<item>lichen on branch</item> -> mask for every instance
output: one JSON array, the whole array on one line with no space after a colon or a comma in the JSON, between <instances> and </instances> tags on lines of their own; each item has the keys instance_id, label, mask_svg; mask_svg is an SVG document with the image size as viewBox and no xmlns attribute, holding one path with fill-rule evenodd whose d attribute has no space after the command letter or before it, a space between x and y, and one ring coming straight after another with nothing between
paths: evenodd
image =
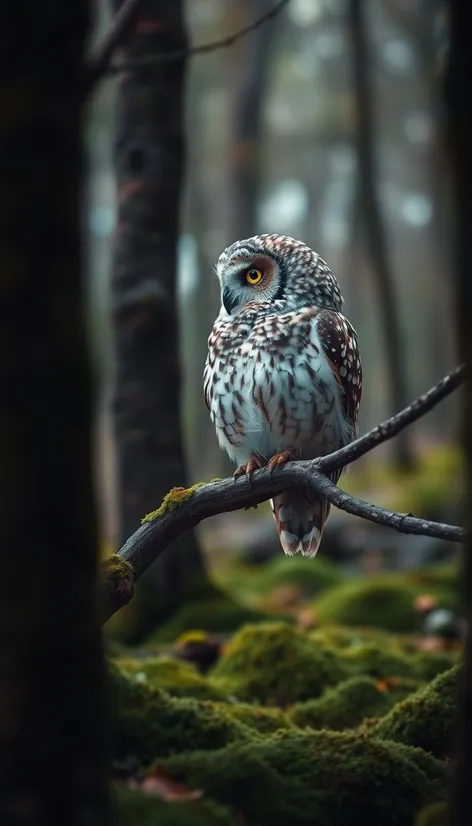
<instances>
[{"instance_id":1,"label":"lichen on branch","mask_svg":"<svg viewBox=\"0 0 472 826\"><path fill-rule=\"evenodd\" d=\"M166 514L179 507L191 497L199 487L203 487L204 483L197 483L188 488L180 487L174 487L167 493L158 509L147 514L142 520L142 524L158 519Z\"/></svg>"}]
</instances>

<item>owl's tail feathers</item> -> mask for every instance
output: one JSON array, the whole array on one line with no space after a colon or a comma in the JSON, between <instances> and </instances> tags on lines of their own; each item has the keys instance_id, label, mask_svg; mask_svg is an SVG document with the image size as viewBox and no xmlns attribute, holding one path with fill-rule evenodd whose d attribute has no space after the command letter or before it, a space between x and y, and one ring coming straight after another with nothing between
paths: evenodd
<instances>
[{"instance_id":1,"label":"owl's tail feathers","mask_svg":"<svg viewBox=\"0 0 472 826\"><path fill-rule=\"evenodd\" d=\"M321 540L324 527L330 511L330 504L325 500L314 496L309 498L299 491L288 491L271 500L272 509L282 547L286 555L290 556L299 552L305 557L314 557L318 550Z\"/></svg>"}]
</instances>

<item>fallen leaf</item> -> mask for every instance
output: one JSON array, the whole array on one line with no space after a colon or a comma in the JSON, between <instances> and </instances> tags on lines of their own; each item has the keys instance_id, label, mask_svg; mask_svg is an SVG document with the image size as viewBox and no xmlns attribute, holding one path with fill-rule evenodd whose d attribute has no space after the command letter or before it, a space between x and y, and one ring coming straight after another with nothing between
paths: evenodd
<instances>
[{"instance_id":1,"label":"fallen leaf","mask_svg":"<svg viewBox=\"0 0 472 826\"><path fill-rule=\"evenodd\" d=\"M303 607L295 612L295 616L297 623L298 627L302 630L307 631L313 629L316 623L314 613L312 609L308 607Z\"/></svg>"},{"instance_id":2,"label":"fallen leaf","mask_svg":"<svg viewBox=\"0 0 472 826\"><path fill-rule=\"evenodd\" d=\"M140 784L140 789L144 792L150 795L156 796L168 802L194 801L200 799L203 795L202 790L193 790L184 785L173 780L162 766L157 766L148 774Z\"/></svg>"},{"instance_id":3,"label":"fallen leaf","mask_svg":"<svg viewBox=\"0 0 472 826\"><path fill-rule=\"evenodd\" d=\"M437 607L437 597L432 594L421 594L416 597L414 601L414 606L416 610L422 613L430 611Z\"/></svg>"},{"instance_id":4,"label":"fallen leaf","mask_svg":"<svg viewBox=\"0 0 472 826\"><path fill-rule=\"evenodd\" d=\"M422 639L419 644L419 650L424 651L437 651L444 650L446 647L443 640L438 637L430 636Z\"/></svg>"}]
</instances>

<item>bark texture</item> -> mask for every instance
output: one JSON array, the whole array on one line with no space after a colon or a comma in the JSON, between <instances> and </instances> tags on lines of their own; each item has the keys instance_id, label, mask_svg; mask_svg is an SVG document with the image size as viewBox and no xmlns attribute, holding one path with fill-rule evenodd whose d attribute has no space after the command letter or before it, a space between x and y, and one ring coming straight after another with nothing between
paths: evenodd
<instances>
[{"instance_id":1,"label":"bark texture","mask_svg":"<svg viewBox=\"0 0 472 826\"><path fill-rule=\"evenodd\" d=\"M232 71L234 89L233 98L231 155L230 160L230 172L231 236L229 242L250 237L258 232L257 210L258 202L261 192L261 179L264 153L263 132L264 106L268 91L274 38L277 22L270 21L245 38L231 51L229 58ZM267 12L271 6L271 0L246 0L238 11L243 13L245 20L254 17L258 18Z\"/></svg>"},{"instance_id":2,"label":"bark texture","mask_svg":"<svg viewBox=\"0 0 472 826\"><path fill-rule=\"evenodd\" d=\"M116 359L114 415L117 448L120 527L120 545L138 528L142 518L157 507L170 487L186 485L180 414L180 388L181 380L176 292L176 251L178 238L180 197L184 163L184 144L182 103L186 61L174 59L136 68L122 73L118 95L116 161L118 188L118 222L112 279L112 302ZM140 585L137 596L141 611L128 615L127 639L137 641L183 603L208 587L201 553L194 535L190 533L152 567ZM171 52L185 48L187 44L184 25L182 3L165 0L144 0L139 18L124 49L123 60L132 62L146 56ZM115 11L119 10L122 1L114 0Z\"/></svg>"},{"instance_id":3,"label":"bark texture","mask_svg":"<svg viewBox=\"0 0 472 826\"><path fill-rule=\"evenodd\" d=\"M85 326L80 241L80 186L83 175L80 108L83 90L83 56L88 23L88 0L46 0L36 4L11 4L0 29L0 388L0 822L6 826L64 826L107 823L106 740L104 728L103 665L98 612L95 605L98 548L91 462L91 377Z\"/></svg>"},{"instance_id":4,"label":"bark texture","mask_svg":"<svg viewBox=\"0 0 472 826\"><path fill-rule=\"evenodd\" d=\"M377 192L374 128L374 115L371 84L372 80L369 57L370 48L366 22L366 4L361 0L349 0L349 21L353 58L353 82L357 111L357 147L360 205L362 212L362 227L370 259L377 295L377 302L384 332L385 370L388 375L389 413L401 409L407 405L408 394L399 314L395 292L394 278L389 259L388 247ZM414 456L410 434L404 431L395 443L395 456L400 466L406 470L414 467Z\"/></svg>"}]
</instances>

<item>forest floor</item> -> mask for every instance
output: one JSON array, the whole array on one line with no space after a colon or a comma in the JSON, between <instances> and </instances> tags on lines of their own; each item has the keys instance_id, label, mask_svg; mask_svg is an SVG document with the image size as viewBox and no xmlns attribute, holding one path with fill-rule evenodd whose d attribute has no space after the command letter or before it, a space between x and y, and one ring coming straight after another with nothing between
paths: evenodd
<instances>
[{"instance_id":1,"label":"forest floor","mask_svg":"<svg viewBox=\"0 0 472 826\"><path fill-rule=\"evenodd\" d=\"M118 826L227 826L234 824L253 826L346 826L346 816L365 826L446 826L445 802L453 752L452 737L461 654L458 614L458 572L456 560L407 571L383 571L352 577L331 561L320 556L314 560L279 555L263 565L248 565L232 560L218 582L226 589L229 605L187 606L139 647L128 648L111 641L109 666L113 709L115 801Z\"/></svg>"}]
</instances>

